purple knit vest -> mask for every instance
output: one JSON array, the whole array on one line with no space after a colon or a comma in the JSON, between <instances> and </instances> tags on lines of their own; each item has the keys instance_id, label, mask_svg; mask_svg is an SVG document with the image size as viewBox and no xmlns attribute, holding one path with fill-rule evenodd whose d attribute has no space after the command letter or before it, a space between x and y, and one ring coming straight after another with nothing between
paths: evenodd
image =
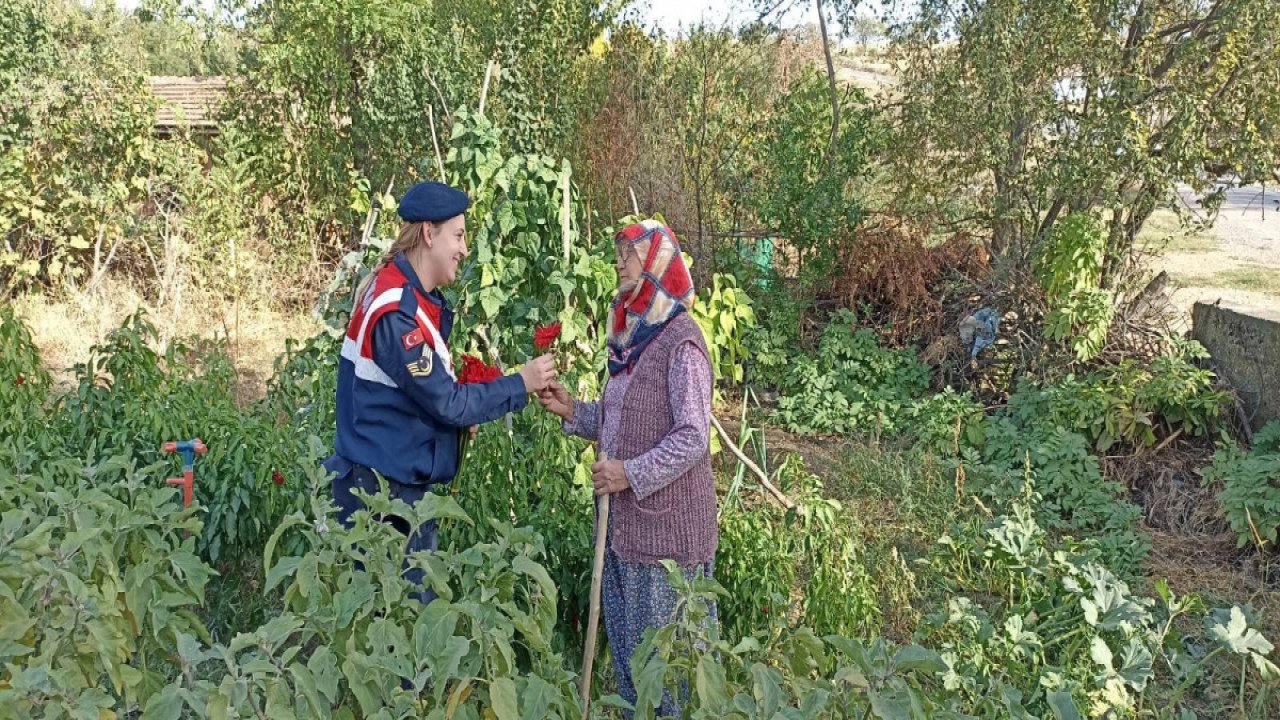
<instances>
[{"instance_id":1,"label":"purple knit vest","mask_svg":"<svg viewBox=\"0 0 1280 720\"><path fill-rule=\"evenodd\" d=\"M669 558L686 568L713 560L718 542L716 495L709 452L687 472L643 500L639 500L630 488L612 495L610 516L611 546L623 562L654 564ZM651 450L672 430L674 423L668 387L669 366L677 348L690 340L705 356L708 351L700 328L685 312L670 320L658 336L654 338L631 369L633 374L621 404L623 415L619 424L618 459L628 460Z\"/></svg>"}]
</instances>

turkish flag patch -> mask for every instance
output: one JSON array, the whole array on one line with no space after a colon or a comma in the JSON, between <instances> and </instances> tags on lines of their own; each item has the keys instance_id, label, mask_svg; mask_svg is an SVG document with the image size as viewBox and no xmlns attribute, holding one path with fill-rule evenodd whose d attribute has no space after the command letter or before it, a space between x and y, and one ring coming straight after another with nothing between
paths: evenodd
<instances>
[{"instance_id":1,"label":"turkish flag patch","mask_svg":"<svg viewBox=\"0 0 1280 720\"><path fill-rule=\"evenodd\" d=\"M425 339L422 329L418 328L402 336L402 344L405 351L410 350L424 343Z\"/></svg>"}]
</instances>

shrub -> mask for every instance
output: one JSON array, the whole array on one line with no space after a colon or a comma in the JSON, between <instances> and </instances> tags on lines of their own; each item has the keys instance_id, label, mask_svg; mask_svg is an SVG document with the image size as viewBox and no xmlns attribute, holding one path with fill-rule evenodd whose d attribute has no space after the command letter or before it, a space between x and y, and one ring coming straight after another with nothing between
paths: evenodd
<instances>
[{"instance_id":1,"label":"shrub","mask_svg":"<svg viewBox=\"0 0 1280 720\"><path fill-rule=\"evenodd\" d=\"M178 474L179 460L162 452L164 442L201 437L210 451L197 461L195 496L206 512L198 547L203 556L215 561L227 554L258 547L270 531L304 494L288 473L303 451L300 437L272 417L238 408L234 401L234 370L221 345L201 342L172 341L161 354L152 348L160 343L156 327L140 312L109 334L104 344L94 347L90 360L75 367L75 390L55 397L42 423L31 423L9 443L18 469L32 472L42 464L94 464L98 458L121 456L144 468L144 474L159 487L167 476ZM71 489L89 485L91 479L68 472L57 477ZM32 374L34 389L49 387L40 374ZM21 363L30 364L32 355L23 349ZM0 415L23 406L5 404ZM4 333L21 335L6 322ZM27 407L39 404L30 396Z\"/></svg>"},{"instance_id":2,"label":"shrub","mask_svg":"<svg viewBox=\"0 0 1280 720\"><path fill-rule=\"evenodd\" d=\"M1102 254L1106 245L1101 228L1094 218L1085 214L1074 214L1061 219L1044 242L1036 259L1035 269L1043 287L1049 308L1045 318L1044 335L1050 340L1065 343L1082 362L1093 359L1100 353L1106 340L1114 316L1114 305L1110 291L1099 287L1102 274Z\"/></svg>"},{"instance_id":3,"label":"shrub","mask_svg":"<svg viewBox=\"0 0 1280 720\"><path fill-rule=\"evenodd\" d=\"M20 442L34 431L42 427L51 381L29 329L15 314L11 306L0 307L0 453L9 455L13 460L28 465L15 455Z\"/></svg>"},{"instance_id":4,"label":"shrub","mask_svg":"<svg viewBox=\"0 0 1280 720\"><path fill-rule=\"evenodd\" d=\"M697 322L705 337L716 380L736 385L741 384L745 378L744 363L748 355L746 338L757 326L751 299L731 275L715 274L712 280L712 286L703 290L690 314Z\"/></svg>"},{"instance_id":5,"label":"shrub","mask_svg":"<svg viewBox=\"0 0 1280 720\"><path fill-rule=\"evenodd\" d=\"M1136 573L1150 546L1148 538L1139 528L1141 509L1126 499L1125 488L1103 477L1097 458L1091 454L1086 437L1061 427L1045 424L1023 426L1005 417L993 419L988 425L986 443L981 451L965 450L962 461L970 486L989 501L1004 504L1022 493L1027 475L1033 476L1040 501L1033 505L1037 522L1052 531L1072 535L1099 549L1106 564L1122 574L1131 575Z\"/></svg>"},{"instance_id":6,"label":"shrub","mask_svg":"<svg viewBox=\"0 0 1280 720\"><path fill-rule=\"evenodd\" d=\"M349 530L338 524L328 501L315 499L309 512L287 517L266 545L267 589L283 583L286 611L253 632L239 635L228 644L205 647L187 637L181 649L182 675L153 700L147 711L175 718L184 705L200 716L227 717L244 704L266 717L427 716L436 713L476 718L483 712L512 718L518 703L534 717L577 717L577 692L563 658L552 650L557 598L555 583L538 562L544 553L541 536L494 521L490 541L456 552L414 553L408 565L422 569L440 599L424 607L409 594L417 589L403 575L403 535L377 518L381 514L397 514L415 528L432 519L471 522L455 501L446 496L429 494L412 508L382 492L368 499L369 509L356 512ZM301 529L302 553L276 558L277 540L290 528ZM313 480L323 479L324 472L316 468Z\"/></svg>"},{"instance_id":7,"label":"shrub","mask_svg":"<svg viewBox=\"0 0 1280 720\"><path fill-rule=\"evenodd\" d=\"M793 359L790 374L779 382L782 393L778 403L777 420L790 431L808 434L844 434L855 432L889 433L899 429L903 409L924 392L929 380L929 368L917 360L912 352L880 347L873 331L866 328L855 329L856 318L848 311L839 311L823 332L816 355Z\"/></svg>"},{"instance_id":8,"label":"shrub","mask_svg":"<svg viewBox=\"0 0 1280 720\"><path fill-rule=\"evenodd\" d=\"M1037 496L1029 486L1005 513L988 522L969 520L941 538L929 561L955 592L942 611L930 616L919 640L938 647L946 669L940 673L944 687L965 699L966 710L983 716L1075 718L1087 708L1089 717L1142 717L1145 709L1156 711L1153 717L1176 717L1184 694L1217 655L1236 655L1243 703L1244 677L1252 664L1264 681L1280 673L1267 657L1272 645L1251 626L1256 625L1239 606L1206 614L1199 597L1176 597L1162 580L1156 584L1158 598L1141 597L1100 562L1096 551L1056 545L1035 519ZM1183 632L1181 618L1203 619L1206 632ZM1171 676L1178 684L1173 689L1158 680ZM992 598L986 608L972 597Z\"/></svg>"},{"instance_id":9,"label":"shrub","mask_svg":"<svg viewBox=\"0 0 1280 720\"><path fill-rule=\"evenodd\" d=\"M1040 386L1029 383L1021 385L1009 401L1008 412L1022 425L1042 423L1059 426L1087 435L1098 451L1104 452L1119 444L1131 446L1152 446L1158 441L1162 421L1165 435L1180 431L1192 436L1202 436L1219 428L1228 395L1214 387L1213 373L1195 366L1189 361L1204 352L1196 343L1182 355L1158 358L1147 368L1129 359L1083 376L1068 375L1052 383Z\"/></svg>"},{"instance_id":10,"label":"shrub","mask_svg":"<svg viewBox=\"0 0 1280 720\"><path fill-rule=\"evenodd\" d=\"M715 576L728 592L718 605L726 636L735 639L749 635L763 620L780 618L815 629L819 634L832 633L869 637L878 626L881 614L872 581L864 566L854 530L841 516L841 503L821 497L822 480L807 471L798 455L788 454L776 472L781 487L798 505L786 512L772 503L749 508L737 498L727 498L720 516L720 547L717 554Z\"/></svg>"},{"instance_id":11,"label":"shrub","mask_svg":"<svg viewBox=\"0 0 1280 720\"><path fill-rule=\"evenodd\" d=\"M19 475L0 463L0 618L0 704L6 717L105 717L146 703L169 679L172 669L169 660L180 647L182 637L208 637L193 610L203 603L205 582L213 572L195 554L195 537L202 527L194 508L181 513L173 502L173 489L149 486L125 459L116 458L79 472L103 479L103 487L69 487L54 479L60 468L50 467L41 475ZM122 472L127 478L118 484L106 483L109 471Z\"/></svg>"},{"instance_id":12,"label":"shrub","mask_svg":"<svg viewBox=\"0 0 1280 720\"><path fill-rule=\"evenodd\" d=\"M969 392L960 392L949 386L941 392L919 399L910 405L906 413L909 422L905 423L906 432L914 437L915 443L922 448L941 455L953 455L962 447L981 447L985 441L986 419L982 405L977 402Z\"/></svg>"},{"instance_id":13,"label":"shrub","mask_svg":"<svg viewBox=\"0 0 1280 720\"><path fill-rule=\"evenodd\" d=\"M1227 445L1215 453L1211 466L1204 471L1204 479L1206 483L1221 482L1224 487L1218 497L1224 515L1238 538L1238 546L1242 547L1252 542L1261 550L1276 544L1280 533L1280 422L1271 422L1255 435L1253 451L1245 452L1234 444Z\"/></svg>"}]
</instances>

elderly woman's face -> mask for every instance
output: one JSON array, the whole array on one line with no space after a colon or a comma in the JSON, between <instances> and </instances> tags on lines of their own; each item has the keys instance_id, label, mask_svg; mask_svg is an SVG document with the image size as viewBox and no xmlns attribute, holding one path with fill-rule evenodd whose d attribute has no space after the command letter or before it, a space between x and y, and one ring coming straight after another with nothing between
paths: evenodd
<instances>
[{"instance_id":1,"label":"elderly woman's face","mask_svg":"<svg viewBox=\"0 0 1280 720\"><path fill-rule=\"evenodd\" d=\"M643 265L633 246L628 243L621 243L616 245L615 265L619 278L620 289L632 286L639 282L643 272Z\"/></svg>"}]
</instances>

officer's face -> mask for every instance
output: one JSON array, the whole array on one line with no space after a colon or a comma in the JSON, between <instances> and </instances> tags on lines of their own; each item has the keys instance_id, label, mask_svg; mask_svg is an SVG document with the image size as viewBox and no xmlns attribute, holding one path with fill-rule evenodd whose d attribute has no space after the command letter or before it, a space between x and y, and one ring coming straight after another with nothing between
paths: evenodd
<instances>
[{"instance_id":1,"label":"officer's face","mask_svg":"<svg viewBox=\"0 0 1280 720\"><path fill-rule=\"evenodd\" d=\"M619 288L633 287L641 278L643 271L643 264L630 243L620 243L616 245L615 262L615 267L619 277Z\"/></svg>"},{"instance_id":2,"label":"officer's face","mask_svg":"<svg viewBox=\"0 0 1280 720\"><path fill-rule=\"evenodd\" d=\"M438 286L453 282L457 275L459 265L469 254L465 237L465 219L462 214L441 223L428 225L427 231L430 236L429 254L433 257L433 264L438 274L436 279Z\"/></svg>"}]
</instances>

